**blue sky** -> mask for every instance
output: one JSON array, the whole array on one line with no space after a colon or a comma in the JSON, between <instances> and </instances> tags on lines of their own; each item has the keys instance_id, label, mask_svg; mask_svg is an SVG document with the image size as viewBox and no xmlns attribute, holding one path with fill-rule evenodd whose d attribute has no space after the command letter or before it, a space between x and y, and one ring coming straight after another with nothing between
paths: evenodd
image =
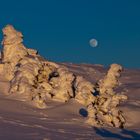
<instances>
[{"instance_id":1,"label":"blue sky","mask_svg":"<svg viewBox=\"0 0 140 140\"><path fill-rule=\"evenodd\" d=\"M24 38L24 42L25 46L39 50L39 53L49 60L60 62L87 63L109 65L112 63L117 63L121 64L125 67L134 68L140 68L140 0L0 0L0 26L1 30L6 24L11 24L15 26L18 30L22 31ZM98 47L94 48L90 47L89 42L90 38L96 38L99 43ZM0 39L2 39L2 32L0 35Z\"/></svg>"}]
</instances>

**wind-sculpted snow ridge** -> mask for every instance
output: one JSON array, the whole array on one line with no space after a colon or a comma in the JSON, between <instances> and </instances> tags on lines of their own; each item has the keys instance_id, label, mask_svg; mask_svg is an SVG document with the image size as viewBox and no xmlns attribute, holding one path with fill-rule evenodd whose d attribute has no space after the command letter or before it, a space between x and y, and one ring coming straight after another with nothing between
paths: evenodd
<instances>
[{"instance_id":1,"label":"wind-sculpted snow ridge","mask_svg":"<svg viewBox=\"0 0 140 140\"><path fill-rule=\"evenodd\" d=\"M127 97L123 95L115 93L114 88L119 85L118 78L120 77L120 73L122 69L121 65L116 64L112 64L107 74L104 78L99 81L97 81L97 85L95 85L90 82L86 80L82 77L74 74L68 70L68 68L49 61L45 60L38 54L36 50L32 49L27 49L23 44L22 34L14 29L14 27L8 24L3 30L4 38L2 42L3 48L1 54L1 58L2 62L0 65L0 71L4 76L10 83L9 95L13 95L12 94L20 96L22 100L30 101L39 108L47 108L47 99L58 100L58 101L67 102L72 98L73 98L78 102L82 104L87 107L88 114L87 123L94 126L98 126L107 125L117 127L123 127L125 123L125 119L121 111L116 107L121 103L119 102L127 99Z\"/></svg>"}]
</instances>

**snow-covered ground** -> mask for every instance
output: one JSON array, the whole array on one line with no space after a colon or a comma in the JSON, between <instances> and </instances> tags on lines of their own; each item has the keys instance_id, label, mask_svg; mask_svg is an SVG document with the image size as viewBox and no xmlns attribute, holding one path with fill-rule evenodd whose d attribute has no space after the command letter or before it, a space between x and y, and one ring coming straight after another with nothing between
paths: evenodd
<instances>
[{"instance_id":1,"label":"snow-covered ground","mask_svg":"<svg viewBox=\"0 0 140 140\"><path fill-rule=\"evenodd\" d=\"M8 92L9 82L5 81L2 75L0 77L0 140L20 140L18 139L27 140L61 140L65 139L88 140L110 139L117 140L140 140L140 70L128 69L124 69L121 76L120 80L122 84L117 90L122 91L128 96L128 100L120 105L120 109L123 111L126 118L126 125L124 129L121 129L109 127L99 128L90 126L83 122L86 120L86 114L85 107L73 99L72 99L66 103L59 102L47 100L47 109L38 109L27 102L23 102L19 100L13 96L6 95ZM103 77L107 69L99 65L83 64L60 63L66 66L70 69L69 70L76 74L81 75L88 80L94 83L102 77Z\"/></svg>"}]
</instances>

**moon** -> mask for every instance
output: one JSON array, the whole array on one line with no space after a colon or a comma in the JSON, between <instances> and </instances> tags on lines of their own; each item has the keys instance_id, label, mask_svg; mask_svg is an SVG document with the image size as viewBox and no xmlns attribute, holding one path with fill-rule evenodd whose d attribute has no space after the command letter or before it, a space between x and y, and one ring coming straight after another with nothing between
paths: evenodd
<instances>
[{"instance_id":1,"label":"moon","mask_svg":"<svg viewBox=\"0 0 140 140\"><path fill-rule=\"evenodd\" d=\"M91 47L97 47L98 45L98 41L95 39L90 39L89 43Z\"/></svg>"}]
</instances>

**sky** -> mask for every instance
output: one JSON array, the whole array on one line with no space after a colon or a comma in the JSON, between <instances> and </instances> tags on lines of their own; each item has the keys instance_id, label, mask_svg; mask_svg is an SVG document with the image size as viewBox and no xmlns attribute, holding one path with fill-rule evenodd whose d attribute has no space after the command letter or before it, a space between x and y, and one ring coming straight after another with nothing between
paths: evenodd
<instances>
[{"instance_id":1,"label":"sky","mask_svg":"<svg viewBox=\"0 0 140 140\"><path fill-rule=\"evenodd\" d=\"M57 62L85 63L98 64L102 64L106 66L110 65L112 63L117 63L127 68L140 68L140 0L0 0L0 30L7 24L12 24L15 28L23 33L24 37L24 43L26 47L37 49L42 56L49 60ZM98 46L93 48L89 44L89 40L93 38L98 39ZM0 34L0 40L2 40L2 31Z\"/></svg>"}]
</instances>

